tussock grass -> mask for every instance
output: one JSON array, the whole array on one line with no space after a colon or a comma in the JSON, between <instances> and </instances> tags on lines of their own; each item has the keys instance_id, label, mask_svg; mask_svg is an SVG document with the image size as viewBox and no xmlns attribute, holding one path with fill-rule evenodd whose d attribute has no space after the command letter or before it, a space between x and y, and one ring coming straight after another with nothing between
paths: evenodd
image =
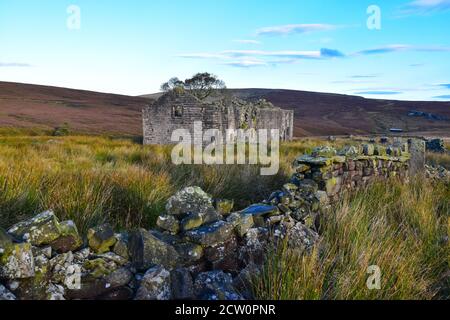
<instances>
[{"instance_id":1,"label":"tussock grass","mask_svg":"<svg viewBox=\"0 0 450 320\"><path fill-rule=\"evenodd\" d=\"M261 276L255 282L255 296L261 299L404 299L425 299L448 298L449 247L445 240L449 233L450 195L449 185L442 183L432 186L421 177L406 184L394 180L387 183L379 183L344 199L334 211L323 219L321 229L322 241L310 256L301 255L288 250L283 246L269 253ZM381 290L369 290L366 284L369 276L367 267L377 265L381 270ZM447 281L443 278L446 273Z\"/></svg>"},{"instance_id":2,"label":"tussock grass","mask_svg":"<svg viewBox=\"0 0 450 320\"><path fill-rule=\"evenodd\" d=\"M149 228L153 226L158 215L163 213L166 200L174 193L185 186L198 185L215 197L233 199L238 209L266 198L272 191L280 187L291 175L291 162L299 152L313 147L315 141L296 142L282 146L280 170L276 176L261 176L259 166L247 165L220 166L192 165L174 166L171 161L171 146L143 146L134 142L130 139L116 139L104 137L76 136L59 137L11 135L0 137L0 226L7 227L14 223L44 210L53 209L60 219L73 219L84 233L89 227L105 221L112 223L119 229L129 229L137 227Z\"/></svg>"}]
</instances>

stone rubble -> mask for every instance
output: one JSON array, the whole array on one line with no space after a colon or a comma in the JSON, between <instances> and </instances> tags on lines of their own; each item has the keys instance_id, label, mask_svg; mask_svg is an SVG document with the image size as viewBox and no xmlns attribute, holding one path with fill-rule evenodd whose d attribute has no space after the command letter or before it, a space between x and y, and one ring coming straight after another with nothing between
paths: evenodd
<instances>
[{"instance_id":1,"label":"stone rubble","mask_svg":"<svg viewBox=\"0 0 450 320\"><path fill-rule=\"evenodd\" d=\"M408 174L409 155L407 144L391 146L367 144L359 147L348 146L339 151L329 147L318 147L309 155L303 155L294 161L295 172L290 181L279 190L272 193L268 199L240 211L233 211L233 202L221 199L215 201L199 187L189 187L179 191L168 200L165 213L158 217L156 230L137 229L129 233L116 234L110 225L106 224L88 230L87 239L82 240L73 221L60 222L52 211L47 211L11 227L6 231L0 228L0 299L25 299L60 300L64 299L153 300L181 299L228 300L251 299L251 277L258 274L268 247L286 238L291 249L309 253L319 241L318 226L318 217L329 212L333 204L342 192L363 186L376 179L384 179L394 176L404 179Z\"/></svg>"}]
</instances>

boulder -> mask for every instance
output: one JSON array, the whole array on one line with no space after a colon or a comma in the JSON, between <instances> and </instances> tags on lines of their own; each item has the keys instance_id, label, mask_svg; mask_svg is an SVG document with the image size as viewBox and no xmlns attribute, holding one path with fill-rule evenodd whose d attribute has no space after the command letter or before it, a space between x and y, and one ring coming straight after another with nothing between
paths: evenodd
<instances>
[{"instance_id":1,"label":"boulder","mask_svg":"<svg viewBox=\"0 0 450 320\"><path fill-rule=\"evenodd\" d=\"M184 231L186 231L194 229L200 227L203 223L203 216L199 213L190 213L192 214L188 214L181 222L181 229Z\"/></svg>"},{"instance_id":2,"label":"boulder","mask_svg":"<svg viewBox=\"0 0 450 320\"><path fill-rule=\"evenodd\" d=\"M117 240L113 230L109 224L104 224L94 228L89 229L87 235L89 246L94 252L99 253L104 253L110 251L110 248L115 244Z\"/></svg>"},{"instance_id":3,"label":"boulder","mask_svg":"<svg viewBox=\"0 0 450 320\"><path fill-rule=\"evenodd\" d=\"M117 240L114 246L112 251L116 254L122 257L127 260L129 259L128 246L128 235L124 233L120 233L122 234L116 234L115 236Z\"/></svg>"},{"instance_id":4,"label":"boulder","mask_svg":"<svg viewBox=\"0 0 450 320\"><path fill-rule=\"evenodd\" d=\"M156 225L162 229L168 231L173 234L177 234L179 232L180 228L180 222L174 216L170 215L165 215L163 216L159 216L157 220Z\"/></svg>"},{"instance_id":5,"label":"boulder","mask_svg":"<svg viewBox=\"0 0 450 320\"><path fill-rule=\"evenodd\" d=\"M157 266L152 268L147 271L142 279L139 287L137 291L135 299L138 300L169 300L172 298L171 287L171 273L166 269L162 266Z\"/></svg>"},{"instance_id":6,"label":"boulder","mask_svg":"<svg viewBox=\"0 0 450 320\"><path fill-rule=\"evenodd\" d=\"M166 205L166 210L169 215L182 215L188 213L205 213L208 209L213 208L212 203L212 198L199 187L188 187L176 193L176 194L169 199Z\"/></svg>"},{"instance_id":7,"label":"boulder","mask_svg":"<svg viewBox=\"0 0 450 320\"><path fill-rule=\"evenodd\" d=\"M222 271L211 271L209 272L200 273L196 278L194 284L194 288L195 294L197 299L204 300L242 300L242 296L237 292L233 286L233 280L231 275Z\"/></svg>"},{"instance_id":8,"label":"boulder","mask_svg":"<svg viewBox=\"0 0 450 320\"><path fill-rule=\"evenodd\" d=\"M53 211L50 210L37 215L30 219L16 224L9 229L8 232L10 234L18 240L30 242L33 245L38 246L45 245L49 244L55 240L60 237L61 233L60 226L58 220Z\"/></svg>"},{"instance_id":9,"label":"boulder","mask_svg":"<svg viewBox=\"0 0 450 320\"><path fill-rule=\"evenodd\" d=\"M209 225L203 226L197 229L186 232L186 237L192 242L205 246L211 246L223 242L230 237L233 231L233 225L230 223L221 220Z\"/></svg>"},{"instance_id":10,"label":"boulder","mask_svg":"<svg viewBox=\"0 0 450 320\"><path fill-rule=\"evenodd\" d=\"M253 215L251 214L243 214L235 212L228 217L227 222L231 223L234 227L235 232L241 237L242 237L246 234L248 230L252 228L254 225Z\"/></svg>"},{"instance_id":11,"label":"boulder","mask_svg":"<svg viewBox=\"0 0 450 320\"><path fill-rule=\"evenodd\" d=\"M188 269L184 268L180 268L175 270L171 271L170 275L171 279L171 285L172 299L177 300L190 300L195 298L193 280L191 274Z\"/></svg>"},{"instance_id":12,"label":"boulder","mask_svg":"<svg viewBox=\"0 0 450 320\"><path fill-rule=\"evenodd\" d=\"M289 229L287 233L289 246L290 248L303 251L310 251L313 247L319 240L319 235L314 231L301 223L297 223L293 228Z\"/></svg>"},{"instance_id":13,"label":"boulder","mask_svg":"<svg viewBox=\"0 0 450 320\"><path fill-rule=\"evenodd\" d=\"M0 301L5 301L5 300L9 301L16 300L16 298L14 294L10 292L7 288L0 284Z\"/></svg>"},{"instance_id":14,"label":"boulder","mask_svg":"<svg viewBox=\"0 0 450 320\"><path fill-rule=\"evenodd\" d=\"M183 243L175 244L174 247L178 253L180 257L181 263L185 265L189 265L198 261L203 257L203 247L200 245L192 243L186 242Z\"/></svg>"},{"instance_id":15,"label":"boulder","mask_svg":"<svg viewBox=\"0 0 450 320\"><path fill-rule=\"evenodd\" d=\"M161 265L169 269L175 267L179 261L179 255L173 246L157 238L151 232L141 229L131 233L129 241L129 253L134 266L139 270L143 270L147 269L153 265Z\"/></svg>"},{"instance_id":16,"label":"boulder","mask_svg":"<svg viewBox=\"0 0 450 320\"><path fill-rule=\"evenodd\" d=\"M32 251L32 247L30 243L21 243L19 244L13 244L4 249L3 253L0 257L0 278L13 279L23 279L32 277L35 275L34 264L34 260Z\"/></svg>"},{"instance_id":17,"label":"boulder","mask_svg":"<svg viewBox=\"0 0 450 320\"><path fill-rule=\"evenodd\" d=\"M52 249L59 253L64 253L70 251L74 251L82 246L83 242L79 234L76 226L73 221L69 220L70 221L65 221L60 223L60 236L55 240L50 243Z\"/></svg>"}]
</instances>

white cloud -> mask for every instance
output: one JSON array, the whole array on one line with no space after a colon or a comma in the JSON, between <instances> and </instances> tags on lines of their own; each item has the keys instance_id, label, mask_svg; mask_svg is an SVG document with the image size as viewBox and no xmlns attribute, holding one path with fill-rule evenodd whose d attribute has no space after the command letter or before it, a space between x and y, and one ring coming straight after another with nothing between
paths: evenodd
<instances>
[{"instance_id":1,"label":"white cloud","mask_svg":"<svg viewBox=\"0 0 450 320\"><path fill-rule=\"evenodd\" d=\"M31 67L31 65L26 63L15 63L17 62L9 63L4 63L0 62L0 67Z\"/></svg>"},{"instance_id":2,"label":"white cloud","mask_svg":"<svg viewBox=\"0 0 450 320\"><path fill-rule=\"evenodd\" d=\"M401 13L406 15L411 14L425 14L434 12L438 12L445 11L450 9L450 0L415 0L408 3L402 8Z\"/></svg>"}]
</instances>

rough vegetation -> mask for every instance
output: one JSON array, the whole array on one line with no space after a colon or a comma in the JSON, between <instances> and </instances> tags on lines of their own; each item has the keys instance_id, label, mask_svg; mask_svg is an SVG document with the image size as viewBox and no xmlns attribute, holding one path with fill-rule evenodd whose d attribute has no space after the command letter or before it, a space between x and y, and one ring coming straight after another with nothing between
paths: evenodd
<instances>
[{"instance_id":1,"label":"rough vegetation","mask_svg":"<svg viewBox=\"0 0 450 320\"><path fill-rule=\"evenodd\" d=\"M167 197L160 198L161 206L154 209L151 219L130 220L130 213L136 203L123 196L129 185L120 189L122 196L100 204L97 215L87 217L83 205L69 217L64 210L81 195L90 196L79 202L89 204L109 188L102 188L92 197L89 181L68 191L79 193L68 198L69 192L52 199L49 203L37 202L21 208L20 197L12 197L0 207L6 212L15 203L20 204L2 223L6 230L0 229L0 296L5 299L221 299L283 299L440 298L448 296L448 269L449 183L447 174L434 176L431 180L409 180L410 155L408 144L383 145L354 143L338 150L330 146L314 148L299 142L285 145L283 155L291 159L307 150L307 154L296 158L292 173L286 161L283 173L267 181L283 189L270 193L264 189L261 196L255 193L255 198L267 200L258 203L250 198L226 197L227 184L212 197L200 187L184 186L167 188ZM113 154L102 154L99 162L84 158L85 170L114 174L126 168L126 175L134 166L146 173L155 169L176 171L176 167L167 167L167 151L160 147L151 157L128 163L128 147L138 154L139 148L121 141L101 141L119 147ZM71 137L50 141L43 139L37 146L53 155L46 158L56 168L55 175L81 169L55 161L54 145L58 151ZM378 265L383 273L382 290L368 290L365 284L369 265ZM24 171L8 171L6 166L0 169L8 174L3 177L3 195L11 190L11 172L24 175ZM14 190L30 192L40 187L36 200L48 191L36 183L26 190L25 184ZM82 158L92 153L92 145L84 144L81 149L69 149ZM17 138L10 138L16 145L6 154L11 158L18 156ZM63 203L58 212L48 211L35 215L41 208L55 209L54 203ZM207 171L199 171L202 179L220 168L207 166ZM154 156L159 154L160 167L148 165ZM229 184L236 183L236 177L220 176ZM242 179L236 187L236 195L242 194ZM30 209L28 215L18 216L22 208ZM240 174L252 168L245 166L234 172ZM23 146L27 151L36 151L28 143ZM64 148L64 159L72 159ZM187 171L203 169L190 166ZM44 173L37 178L44 179L49 172ZM112 211L102 216L105 208ZM140 184L154 182L150 178ZM120 203L117 211L110 210Z\"/></svg>"}]
</instances>

